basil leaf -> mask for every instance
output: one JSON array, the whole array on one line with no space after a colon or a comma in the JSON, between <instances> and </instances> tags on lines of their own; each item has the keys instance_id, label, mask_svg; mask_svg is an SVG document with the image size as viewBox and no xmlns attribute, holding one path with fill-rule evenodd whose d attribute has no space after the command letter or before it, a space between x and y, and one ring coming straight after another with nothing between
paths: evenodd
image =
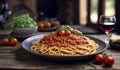
<instances>
[{"instance_id":1,"label":"basil leaf","mask_svg":"<svg viewBox=\"0 0 120 70\"><path fill-rule=\"evenodd\" d=\"M80 31L75 29L74 32L76 35L81 35L82 37L83 33Z\"/></svg>"}]
</instances>

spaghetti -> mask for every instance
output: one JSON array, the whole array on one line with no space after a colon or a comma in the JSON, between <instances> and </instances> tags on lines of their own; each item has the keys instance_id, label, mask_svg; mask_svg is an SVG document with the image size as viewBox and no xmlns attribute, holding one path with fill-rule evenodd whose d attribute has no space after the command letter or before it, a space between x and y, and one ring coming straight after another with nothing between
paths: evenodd
<instances>
[{"instance_id":1,"label":"spaghetti","mask_svg":"<svg viewBox=\"0 0 120 70\"><path fill-rule=\"evenodd\" d=\"M75 35L73 32L71 35L67 36L60 36L56 33L58 32L51 32L53 33L44 36L43 38L39 39L38 40L33 42L31 46L31 51L38 53L53 55L59 56L63 56L76 55L81 55L90 54L96 52L96 51L98 48L99 47L97 43L89 38L85 36Z\"/></svg>"}]
</instances>

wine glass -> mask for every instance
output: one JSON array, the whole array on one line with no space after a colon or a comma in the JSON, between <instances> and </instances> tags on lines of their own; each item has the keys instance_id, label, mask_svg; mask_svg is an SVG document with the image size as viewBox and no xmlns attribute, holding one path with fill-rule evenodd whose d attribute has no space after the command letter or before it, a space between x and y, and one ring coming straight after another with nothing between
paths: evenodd
<instances>
[{"instance_id":1,"label":"wine glass","mask_svg":"<svg viewBox=\"0 0 120 70\"><path fill-rule=\"evenodd\" d=\"M105 32L107 36L105 42L108 46L109 44L109 40L110 34L109 36L110 30L111 32L114 28L116 21L116 20L115 16L107 16L101 15L99 21L99 25L101 29Z\"/></svg>"}]
</instances>

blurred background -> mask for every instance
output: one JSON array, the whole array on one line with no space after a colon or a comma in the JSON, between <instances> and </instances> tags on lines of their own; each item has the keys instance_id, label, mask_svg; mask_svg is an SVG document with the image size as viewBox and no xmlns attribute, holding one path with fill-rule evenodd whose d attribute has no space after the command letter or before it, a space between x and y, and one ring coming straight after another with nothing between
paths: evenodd
<instances>
[{"instance_id":1,"label":"blurred background","mask_svg":"<svg viewBox=\"0 0 120 70\"><path fill-rule=\"evenodd\" d=\"M114 30L112 31L115 32L120 33L120 15L120 10L119 3L120 5L120 0L0 0L0 27L1 29L5 27L3 26L6 24L8 24L12 17L20 15L25 13L29 13L33 19L34 17L35 21L36 19L47 18L57 20L61 23L59 24L64 24L77 25L82 26L89 27L95 30L97 30L97 33L104 33L100 28L99 30L98 23L100 15L113 16L115 15L117 19L116 26Z\"/></svg>"}]
</instances>

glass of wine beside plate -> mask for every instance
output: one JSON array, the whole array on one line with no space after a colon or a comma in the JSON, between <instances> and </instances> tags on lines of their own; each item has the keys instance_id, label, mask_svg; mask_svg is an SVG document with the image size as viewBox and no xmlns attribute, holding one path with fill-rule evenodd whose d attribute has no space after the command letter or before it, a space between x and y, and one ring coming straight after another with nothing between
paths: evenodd
<instances>
[{"instance_id":1,"label":"glass of wine beside plate","mask_svg":"<svg viewBox=\"0 0 120 70\"><path fill-rule=\"evenodd\" d=\"M105 42L108 46L109 44L110 34L109 34L114 28L116 21L116 20L115 16L107 16L101 15L99 21L99 25L102 30L106 33L106 37Z\"/></svg>"}]
</instances>

